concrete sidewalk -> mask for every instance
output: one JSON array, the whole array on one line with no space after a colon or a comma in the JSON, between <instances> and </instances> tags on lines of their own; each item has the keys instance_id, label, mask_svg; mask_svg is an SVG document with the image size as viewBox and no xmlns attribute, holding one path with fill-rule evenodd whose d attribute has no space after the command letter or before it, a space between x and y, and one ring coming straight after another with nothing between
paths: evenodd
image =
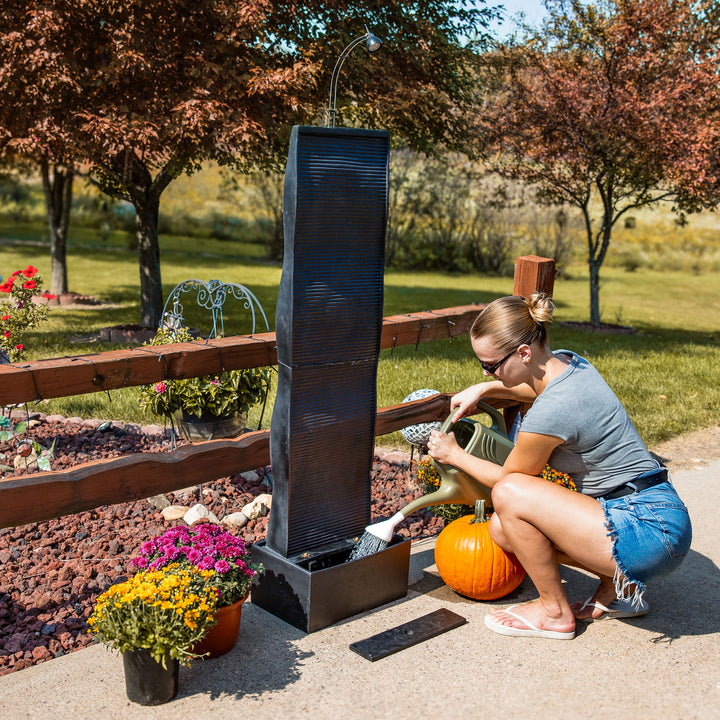
<instances>
[{"instance_id":1,"label":"concrete sidewalk","mask_svg":"<svg viewBox=\"0 0 720 720\"><path fill-rule=\"evenodd\" d=\"M244 607L240 639L230 654L181 669L179 696L168 704L151 708L135 705L126 699L121 658L98 645L0 678L0 718L133 720L150 718L239 719L312 718L316 720L400 720L490 718L558 719L641 718L720 719L720 498L718 493L719 459L700 469L675 472L672 479L690 510L694 528L693 548L678 572L649 588L646 596L652 611L641 619L579 625L577 638L568 642L498 636L485 628L483 620L490 604L462 599L439 581L433 561L433 539L414 543L408 597L307 636L248 602ZM444 607L468 619L467 625L373 663L350 651L349 644ZM571 601L591 595L595 582L586 575L566 568L563 572ZM528 579L501 604L522 602L536 597Z\"/></svg>"}]
</instances>

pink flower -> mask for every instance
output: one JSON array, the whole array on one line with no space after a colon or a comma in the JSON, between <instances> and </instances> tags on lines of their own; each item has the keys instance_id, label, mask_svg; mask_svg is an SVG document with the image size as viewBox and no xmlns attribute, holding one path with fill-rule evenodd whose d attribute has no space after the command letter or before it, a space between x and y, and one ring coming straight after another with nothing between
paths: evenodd
<instances>
[{"instance_id":1,"label":"pink flower","mask_svg":"<svg viewBox=\"0 0 720 720\"><path fill-rule=\"evenodd\" d=\"M161 382L156 383L154 387L155 391L159 394L163 393L166 391L167 387L165 383L161 381Z\"/></svg>"},{"instance_id":2,"label":"pink flower","mask_svg":"<svg viewBox=\"0 0 720 720\"><path fill-rule=\"evenodd\" d=\"M227 573L230 569L230 564L225 560L218 560L214 565L214 570L221 574Z\"/></svg>"},{"instance_id":3,"label":"pink flower","mask_svg":"<svg viewBox=\"0 0 720 720\"><path fill-rule=\"evenodd\" d=\"M176 547L172 546L166 546L164 553L164 559L168 561L172 561L177 559L180 555L180 551Z\"/></svg>"},{"instance_id":4,"label":"pink flower","mask_svg":"<svg viewBox=\"0 0 720 720\"><path fill-rule=\"evenodd\" d=\"M214 569L215 562L213 558L209 556L205 556L198 564L197 562L197 567L204 570L210 570Z\"/></svg>"}]
</instances>

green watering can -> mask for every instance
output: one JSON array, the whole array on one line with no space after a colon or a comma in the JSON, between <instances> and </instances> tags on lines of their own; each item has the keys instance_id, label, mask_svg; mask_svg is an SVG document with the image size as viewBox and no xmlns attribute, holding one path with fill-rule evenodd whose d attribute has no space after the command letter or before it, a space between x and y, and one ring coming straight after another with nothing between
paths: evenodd
<instances>
[{"instance_id":1,"label":"green watering can","mask_svg":"<svg viewBox=\"0 0 720 720\"><path fill-rule=\"evenodd\" d=\"M432 464L440 476L441 480L438 490L414 500L389 519L366 527L365 531L387 542L391 540L396 525L415 510L433 505L457 503L474 506L476 500L484 499L487 507L491 507L491 492L489 488L455 467L432 460ZM490 426L469 418L462 418L457 423L452 423L452 412L440 428L442 433L454 432L458 444L470 454L497 464L502 465L515 445L508 437L502 412L479 401L477 410L490 417Z\"/></svg>"}]
</instances>

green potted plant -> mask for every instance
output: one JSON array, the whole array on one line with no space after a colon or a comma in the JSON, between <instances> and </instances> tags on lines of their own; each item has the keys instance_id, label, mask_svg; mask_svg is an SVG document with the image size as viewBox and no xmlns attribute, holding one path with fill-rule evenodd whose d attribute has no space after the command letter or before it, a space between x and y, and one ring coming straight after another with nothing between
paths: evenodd
<instances>
[{"instance_id":1,"label":"green potted plant","mask_svg":"<svg viewBox=\"0 0 720 720\"><path fill-rule=\"evenodd\" d=\"M142 408L176 422L182 436L191 441L235 436L244 430L248 411L253 405L265 401L270 385L270 368L252 368L241 370L226 371L218 374L186 379L170 379L141 387L139 400ZM195 339L185 327L174 329L161 328L147 345L158 345L194 341Z\"/></svg>"},{"instance_id":2,"label":"green potted plant","mask_svg":"<svg viewBox=\"0 0 720 720\"><path fill-rule=\"evenodd\" d=\"M188 664L195 655L191 649L204 635L207 627L214 622L218 597L217 589L209 582L213 571L182 567L177 563L172 563L160 569L143 570L124 582L113 585L99 596L88 622L90 629L99 639L122 654L128 699L143 705L154 705L166 702L176 695L178 688L178 663Z\"/></svg>"},{"instance_id":3,"label":"green potted plant","mask_svg":"<svg viewBox=\"0 0 720 720\"><path fill-rule=\"evenodd\" d=\"M218 596L218 608L215 625L209 628L206 637L192 649L195 654L216 657L229 651L234 646L239 630L242 606L249 593L253 577L263 569L261 565L252 563L250 553L242 539L214 524L201 523L192 527L180 526L170 528L161 535L144 542L140 548L138 557L132 560L133 565L142 569L159 570L170 564L178 564L181 568L208 572L207 581L216 591Z\"/></svg>"}]
</instances>

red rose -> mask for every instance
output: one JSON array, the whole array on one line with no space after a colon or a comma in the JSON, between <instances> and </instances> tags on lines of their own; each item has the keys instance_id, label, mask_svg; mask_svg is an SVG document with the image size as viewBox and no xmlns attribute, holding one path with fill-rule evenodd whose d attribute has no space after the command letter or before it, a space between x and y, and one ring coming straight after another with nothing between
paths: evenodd
<instances>
[{"instance_id":1,"label":"red rose","mask_svg":"<svg viewBox=\"0 0 720 720\"><path fill-rule=\"evenodd\" d=\"M11 318L11 316L9 315L3 315L0 319L4 321L12 319Z\"/></svg>"},{"instance_id":2,"label":"red rose","mask_svg":"<svg viewBox=\"0 0 720 720\"><path fill-rule=\"evenodd\" d=\"M32 278L38 271L39 270L31 265L29 265L21 272L28 278Z\"/></svg>"},{"instance_id":3,"label":"red rose","mask_svg":"<svg viewBox=\"0 0 720 720\"><path fill-rule=\"evenodd\" d=\"M15 347L16 350L20 352L22 352L24 348L23 344L17 344Z\"/></svg>"},{"instance_id":4,"label":"red rose","mask_svg":"<svg viewBox=\"0 0 720 720\"><path fill-rule=\"evenodd\" d=\"M11 333L10 331L6 331L4 334L6 338L10 338L11 337Z\"/></svg>"},{"instance_id":5,"label":"red rose","mask_svg":"<svg viewBox=\"0 0 720 720\"><path fill-rule=\"evenodd\" d=\"M27 281L23 283L23 288L26 289L34 289L36 288L36 284L34 280L27 280Z\"/></svg>"}]
</instances>

